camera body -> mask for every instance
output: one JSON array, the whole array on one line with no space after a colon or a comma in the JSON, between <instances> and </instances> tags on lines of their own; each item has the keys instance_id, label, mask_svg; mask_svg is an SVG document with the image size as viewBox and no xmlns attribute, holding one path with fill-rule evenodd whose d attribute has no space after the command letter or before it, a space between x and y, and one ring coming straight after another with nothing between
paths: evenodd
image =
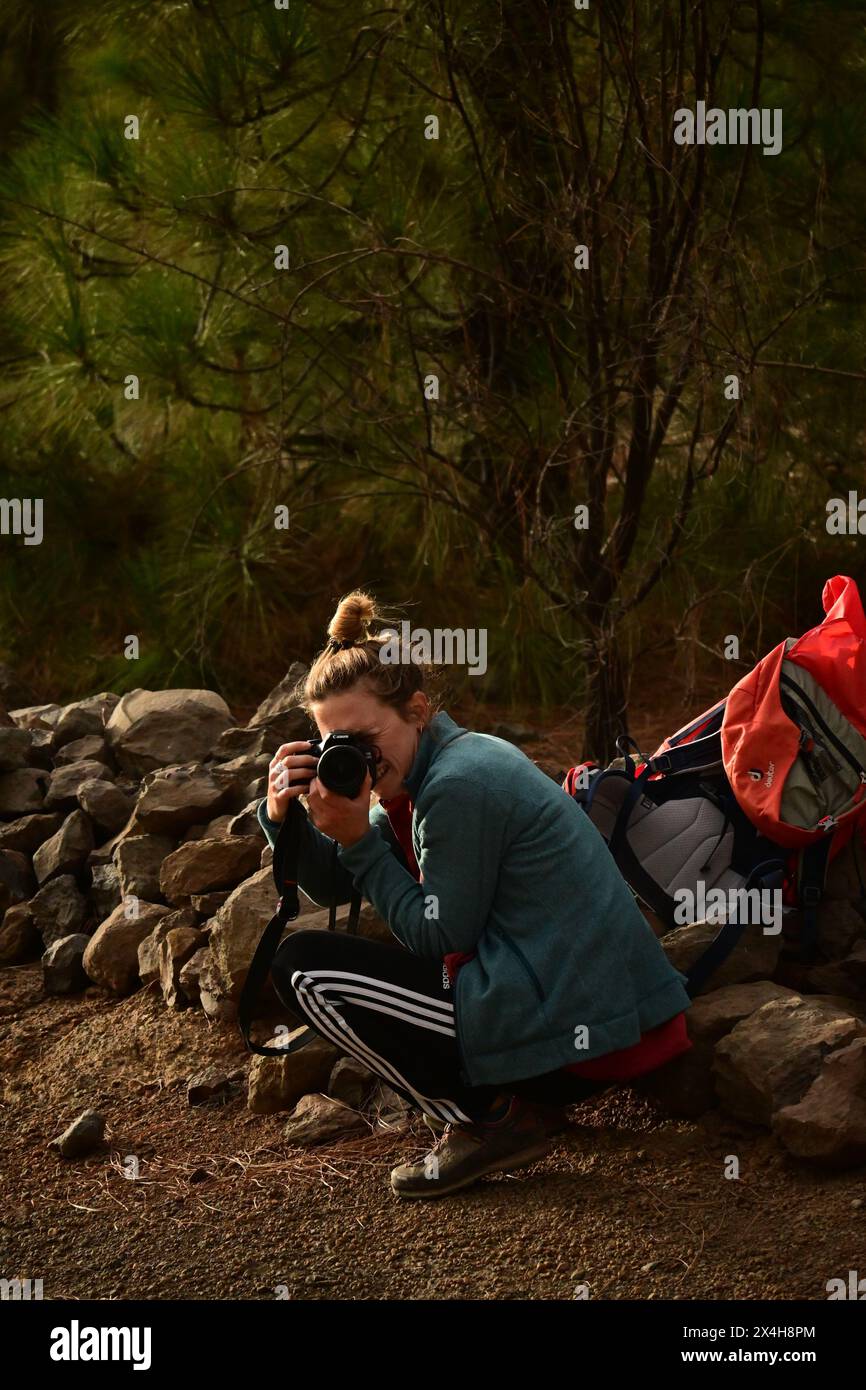
<instances>
[{"instance_id":1,"label":"camera body","mask_svg":"<svg viewBox=\"0 0 866 1390\"><path fill-rule=\"evenodd\" d=\"M359 794L368 771L375 786L380 750L374 745L368 744L350 732L337 730L331 733L324 741L310 740L309 750L318 760L314 775L330 790L351 799Z\"/></svg>"}]
</instances>

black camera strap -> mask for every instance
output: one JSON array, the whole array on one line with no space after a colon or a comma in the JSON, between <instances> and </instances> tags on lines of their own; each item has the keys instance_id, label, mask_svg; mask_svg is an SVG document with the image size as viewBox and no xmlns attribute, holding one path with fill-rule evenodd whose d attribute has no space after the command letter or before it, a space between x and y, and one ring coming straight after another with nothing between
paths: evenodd
<instances>
[{"instance_id":1,"label":"black camera strap","mask_svg":"<svg viewBox=\"0 0 866 1390\"><path fill-rule=\"evenodd\" d=\"M297 881L298 869L306 813L296 798L289 803L274 846L273 874L279 897L276 911L265 929L252 958L238 1005L238 1022L247 1050L259 1055L282 1057L299 1050L320 1035L308 1026L281 1046L267 1047L253 1042L250 1037L253 1010L266 980L286 926L297 918L300 910ZM362 899L359 892L353 890L346 930L356 935ZM336 903L334 894L330 905L328 930L336 930ZM337 865L338 845L333 843L333 868Z\"/></svg>"}]
</instances>

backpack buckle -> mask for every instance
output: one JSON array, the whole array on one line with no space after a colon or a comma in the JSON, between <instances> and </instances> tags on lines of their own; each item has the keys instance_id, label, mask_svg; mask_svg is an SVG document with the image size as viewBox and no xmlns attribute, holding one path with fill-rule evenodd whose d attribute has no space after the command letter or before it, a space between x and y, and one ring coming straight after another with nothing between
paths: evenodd
<instances>
[{"instance_id":1,"label":"backpack buckle","mask_svg":"<svg viewBox=\"0 0 866 1390\"><path fill-rule=\"evenodd\" d=\"M667 753L662 753L650 760L654 771L666 772L670 770L672 765L670 757Z\"/></svg>"},{"instance_id":2,"label":"backpack buckle","mask_svg":"<svg viewBox=\"0 0 866 1390\"><path fill-rule=\"evenodd\" d=\"M835 829L838 823L835 817L831 815L827 815L817 823L821 828L824 833Z\"/></svg>"}]
</instances>

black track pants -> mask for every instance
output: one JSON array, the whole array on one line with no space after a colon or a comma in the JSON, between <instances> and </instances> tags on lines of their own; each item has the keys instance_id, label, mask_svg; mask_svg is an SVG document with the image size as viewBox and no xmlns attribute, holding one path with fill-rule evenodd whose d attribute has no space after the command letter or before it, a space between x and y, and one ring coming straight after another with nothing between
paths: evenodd
<instances>
[{"instance_id":1,"label":"black track pants","mask_svg":"<svg viewBox=\"0 0 866 1390\"><path fill-rule=\"evenodd\" d=\"M492 1085L468 1086L461 1080L459 1047L455 1030L453 990L442 962L421 958L399 944L389 945L339 931L299 930L293 932L282 942L270 969L276 991L288 1010L349 1056L355 1058L413 1104L442 1122L467 1123L482 1117L500 1091L511 1092L532 1100L554 1104L575 1103L608 1088L614 1083L589 1081L559 1069L538 1077Z\"/></svg>"}]
</instances>

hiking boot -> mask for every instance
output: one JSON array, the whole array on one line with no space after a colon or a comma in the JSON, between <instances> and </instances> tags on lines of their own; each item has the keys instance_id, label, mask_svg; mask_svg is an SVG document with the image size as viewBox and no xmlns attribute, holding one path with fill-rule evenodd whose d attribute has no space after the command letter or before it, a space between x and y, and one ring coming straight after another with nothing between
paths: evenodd
<instances>
[{"instance_id":1,"label":"hiking boot","mask_svg":"<svg viewBox=\"0 0 866 1390\"><path fill-rule=\"evenodd\" d=\"M548 1136L554 1136L567 1131L569 1125L568 1106L560 1105L543 1104L532 1102ZM425 1112L423 1116L424 1121L434 1134L439 1135L444 1134L446 1123L431 1116Z\"/></svg>"},{"instance_id":2,"label":"hiking boot","mask_svg":"<svg viewBox=\"0 0 866 1390\"><path fill-rule=\"evenodd\" d=\"M449 1124L422 1162L397 1166L391 1173L391 1188L396 1195L404 1197L438 1197L467 1187L486 1174L509 1171L535 1162L549 1154L552 1145L535 1107L514 1095L505 1117L500 1121L457 1126Z\"/></svg>"}]
</instances>

